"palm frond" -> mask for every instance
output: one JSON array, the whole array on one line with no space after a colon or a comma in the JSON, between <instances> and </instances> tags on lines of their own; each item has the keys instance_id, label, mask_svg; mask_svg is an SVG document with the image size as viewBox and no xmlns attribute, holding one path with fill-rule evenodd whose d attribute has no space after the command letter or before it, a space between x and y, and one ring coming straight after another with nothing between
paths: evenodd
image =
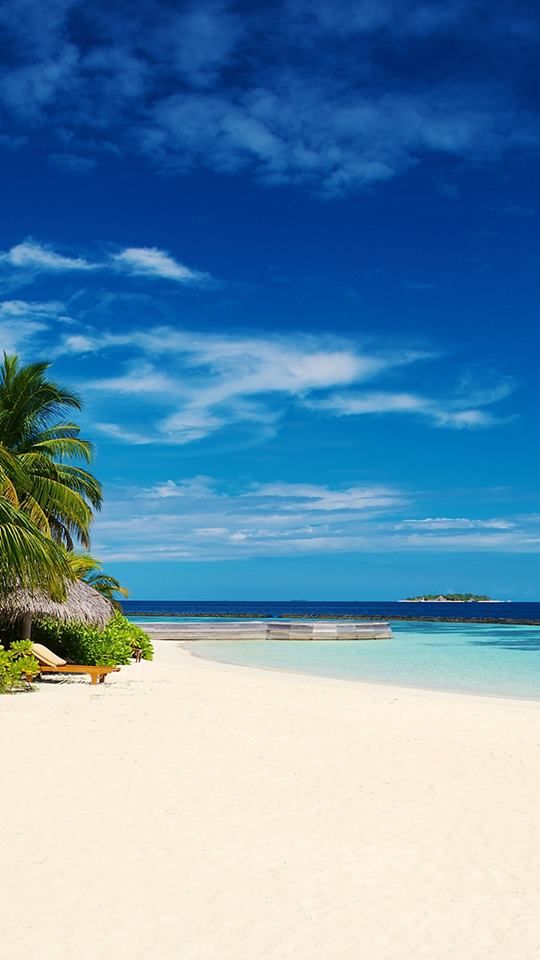
<instances>
[{"instance_id":1,"label":"palm frond","mask_svg":"<svg viewBox=\"0 0 540 960\"><path fill-rule=\"evenodd\" d=\"M90 501L94 509L100 510L102 504L102 488L101 484L91 473L73 465L58 464L57 475L58 480Z\"/></svg>"},{"instance_id":2,"label":"palm frond","mask_svg":"<svg viewBox=\"0 0 540 960\"><path fill-rule=\"evenodd\" d=\"M42 533L51 537L51 527L46 513L37 501L28 493L22 501L20 505L21 510L28 515Z\"/></svg>"},{"instance_id":3,"label":"palm frond","mask_svg":"<svg viewBox=\"0 0 540 960\"><path fill-rule=\"evenodd\" d=\"M115 594L119 594L125 598L129 597L129 592L126 588L122 587L117 579L104 573L97 572L89 574L83 578L85 582L110 600L114 600Z\"/></svg>"},{"instance_id":4,"label":"palm frond","mask_svg":"<svg viewBox=\"0 0 540 960\"><path fill-rule=\"evenodd\" d=\"M0 590L5 592L18 586L33 587L39 586L60 597L65 590L65 580L71 576L64 549L41 532L27 515L15 507L6 498L0 497Z\"/></svg>"},{"instance_id":5,"label":"palm frond","mask_svg":"<svg viewBox=\"0 0 540 960\"><path fill-rule=\"evenodd\" d=\"M0 492L15 504L19 501L33 522L56 541L71 550L75 541L88 548L90 526L94 511L100 509L102 501L102 486L91 473L73 462L80 461L88 465L93 457L93 444L80 437L80 427L65 416L70 409L81 409L82 402L77 394L48 378L49 364L45 362L22 364L17 357L4 354L0 367Z\"/></svg>"},{"instance_id":6,"label":"palm frond","mask_svg":"<svg viewBox=\"0 0 540 960\"><path fill-rule=\"evenodd\" d=\"M52 438L42 439L33 444L33 448L38 451L44 451L54 458L63 459L78 459L88 463L92 462L94 451L92 442L73 437L50 437Z\"/></svg>"},{"instance_id":7,"label":"palm frond","mask_svg":"<svg viewBox=\"0 0 540 960\"><path fill-rule=\"evenodd\" d=\"M34 500L40 505L47 515L59 518L61 523L84 545L88 545L90 524L93 518L92 511L79 493L68 488L57 480L50 477L31 476L30 493Z\"/></svg>"},{"instance_id":8,"label":"palm frond","mask_svg":"<svg viewBox=\"0 0 540 960\"><path fill-rule=\"evenodd\" d=\"M16 488L12 480L8 476L0 474L0 495L6 498L13 506L18 507L19 505L19 496Z\"/></svg>"},{"instance_id":9,"label":"palm frond","mask_svg":"<svg viewBox=\"0 0 540 960\"><path fill-rule=\"evenodd\" d=\"M68 554L68 561L71 572L76 579L85 579L88 574L102 570L102 563L88 554L74 553Z\"/></svg>"},{"instance_id":10,"label":"palm frond","mask_svg":"<svg viewBox=\"0 0 540 960\"><path fill-rule=\"evenodd\" d=\"M87 554L77 554L73 553L68 556L68 563L73 576L82 580L114 603L116 593L128 598L129 593L127 589L123 587L118 579L103 572L103 565L99 560Z\"/></svg>"},{"instance_id":11,"label":"palm frond","mask_svg":"<svg viewBox=\"0 0 540 960\"><path fill-rule=\"evenodd\" d=\"M49 523L52 539L56 542L62 544L68 552L69 555L74 549L75 545L74 540L68 528L55 517L49 517Z\"/></svg>"}]
</instances>

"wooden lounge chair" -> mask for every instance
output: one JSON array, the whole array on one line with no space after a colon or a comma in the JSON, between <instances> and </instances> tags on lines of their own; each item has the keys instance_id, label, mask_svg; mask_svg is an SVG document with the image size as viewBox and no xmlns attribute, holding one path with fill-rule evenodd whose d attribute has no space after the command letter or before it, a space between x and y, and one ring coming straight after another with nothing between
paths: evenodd
<instances>
[{"instance_id":1,"label":"wooden lounge chair","mask_svg":"<svg viewBox=\"0 0 540 960\"><path fill-rule=\"evenodd\" d=\"M104 682L107 674L119 671L119 667L90 665L82 665L72 664L59 657L42 644L37 643L33 643L31 652L38 661L40 669L40 674L89 674L92 685Z\"/></svg>"}]
</instances>

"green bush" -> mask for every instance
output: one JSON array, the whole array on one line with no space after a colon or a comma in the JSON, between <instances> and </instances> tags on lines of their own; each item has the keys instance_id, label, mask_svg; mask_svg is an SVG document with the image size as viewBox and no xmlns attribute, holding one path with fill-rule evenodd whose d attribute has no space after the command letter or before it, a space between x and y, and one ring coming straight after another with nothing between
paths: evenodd
<instances>
[{"instance_id":1,"label":"green bush","mask_svg":"<svg viewBox=\"0 0 540 960\"><path fill-rule=\"evenodd\" d=\"M131 657L133 650L138 649L142 650L142 658L146 660L153 660L153 647L149 637L142 628L131 622L119 612L117 611L105 629L104 634L111 639L115 639L118 643L123 642L129 645L130 653Z\"/></svg>"},{"instance_id":2,"label":"green bush","mask_svg":"<svg viewBox=\"0 0 540 960\"><path fill-rule=\"evenodd\" d=\"M151 660L153 656L153 649L149 638L141 629L117 612L103 631L91 625L76 622L62 623L49 618L44 618L34 623L32 630L32 637L34 641L42 643L58 655L75 663L114 666L128 664L136 647L142 649L144 659Z\"/></svg>"},{"instance_id":3,"label":"green bush","mask_svg":"<svg viewBox=\"0 0 540 960\"><path fill-rule=\"evenodd\" d=\"M32 640L42 643L58 655L69 661L86 665L102 665L113 666L129 662L130 654L130 648L123 644L112 643L104 636L104 632L91 625L75 622L61 622L47 618L34 622L32 629Z\"/></svg>"},{"instance_id":4,"label":"green bush","mask_svg":"<svg viewBox=\"0 0 540 960\"><path fill-rule=\"evenodd\" d=\"M5 693L17 689L28 687L29 683L39 672L39 666L36 658L31 655L31 643L27 641L15 641L7 651L0 644L0 693Z\"/></svg>"}]
</instances>

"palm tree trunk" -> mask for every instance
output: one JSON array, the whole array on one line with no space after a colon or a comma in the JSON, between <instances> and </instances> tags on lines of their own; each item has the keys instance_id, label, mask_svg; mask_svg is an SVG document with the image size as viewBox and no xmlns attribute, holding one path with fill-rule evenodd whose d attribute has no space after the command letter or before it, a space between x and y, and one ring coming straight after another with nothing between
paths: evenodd
<instances>
[{"instance_id":1,"label":"palm tree trunk","mask_svg":"<svg viewBox=\"0 0 540 960\"><path fill-rule=\"evenodd\" d=\"M19 624L19 634L21 640L30 640L31 636L32 618L32 613L28 612L23 615L20 619Z\"/></svg>"}]
</instances>

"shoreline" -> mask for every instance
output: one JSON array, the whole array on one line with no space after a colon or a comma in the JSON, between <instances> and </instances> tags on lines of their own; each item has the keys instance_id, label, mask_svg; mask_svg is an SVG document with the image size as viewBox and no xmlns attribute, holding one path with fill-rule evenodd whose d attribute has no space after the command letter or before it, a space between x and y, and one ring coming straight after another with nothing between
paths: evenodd
<instances>
[{"instance_id":1,"label":"shoreline","mask_svg":"<svg viewBox=\"0 0 540 960\"><path fill-rule=\"evenodd\" d=\"M236 663L229 660L206 656L195 649L191 649L191 643L195 648L198 642L209 642L192 640L183 641L175 640L169 640L159 639L159 643L167 643L176 642L179 648L183 650L191 656L208 663L214 663L235 669L261 671L338 683L353 684L368 687L382 687L396 693L406 691L419 695L430 694L459 698L466 697L476 700L486 699L500 701L507 704L515 702L540 706L540 696L536 697L494 693L480 691L451 688L424 687L395 681L389 681L349 677L337 677L326 674L282 667L257 664Z\"/></svg>"}]
</instances>

